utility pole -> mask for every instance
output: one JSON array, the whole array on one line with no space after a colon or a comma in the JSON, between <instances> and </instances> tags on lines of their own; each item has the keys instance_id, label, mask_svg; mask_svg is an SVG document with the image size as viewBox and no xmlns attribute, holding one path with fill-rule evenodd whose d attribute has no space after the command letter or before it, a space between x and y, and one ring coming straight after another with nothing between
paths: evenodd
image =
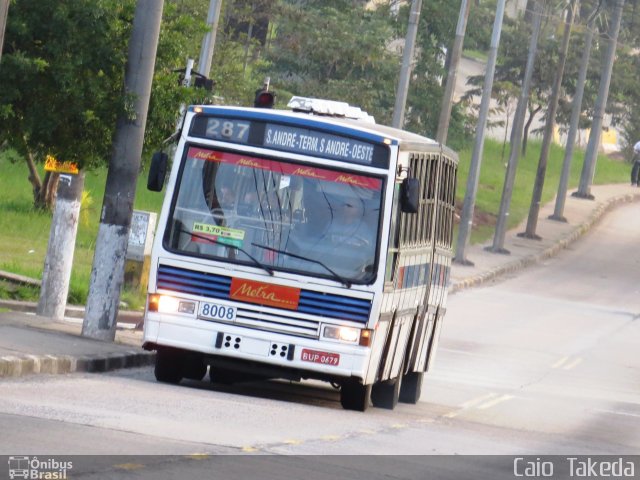
<instances>
[{"instance_id":1,"label":"utility pole","mask_svg":"<svg viewBox=\"0 0 640 480\"><path fill-rule=\"evenodd\" d=\"M90 285L82 331L83 336L110 341L114 340L121 287L124 279L125 258L135 195L136 183L140 167L144 136L163 8L164 0L137 0L129 49L127 67L125 74L125 93L131 99L125 114L121 115L118 121L108 173L90 281Z\"/></svg>"},{"instance_id":2,"label":"utility pole","mask_svg":"<svg viewBox=\"0 0 640 480\"><path fill-rule=\"evenodd\" d=\"M8 14L9 4L9 0L0 0L0 61L2 54L5 32Z\"/></svg>"},{"instance_id":3,"label":"utility pole","mask_svg":"<svg viewBox=\"0 0 640 480\"><path fill-rule=\"evenodd\" d=\"M560 54L556 68L554 83L546 120L542 146L538 166L526 228L525 232L518 234L518 236L533 239L541 239L536 233L537 224L546 172L550 147L553 137L556 115L560 92L564 71L570 40L571 30L573 22L576 0L572 0L568 8L565 23Z\"/></svg>"},{"instance_id":4,"label":"utility pole","mask_svg":"<svg viewBox=\"0 0 640 480\"><path fill-rule=\"evenodd\" d=\"M217 32L221 8L222 0L210 0L210 2L207 19L207 25L209 26L209 30L203 40L201 47L198 65L198 72L208 78L209 76L211 68L213 55Z\"/></svg>"},{"instance_id":5,"label":"utility pole","mask_svg":"<svg viewBox=\"0 0 640 480\"><path fill-rule=\"evenodd\" d=\"M39 300L36 312L39 316L63 320L65 314L73 261L77 231L84 181L84 171L76 174L61 174L58 182L55 205L52 218L49 238L43 271Z\"/></svg>"},{"instance_id":6,"label":"utility pole","mask_svg":"<svg viewBox=\"0 0 640 480\"><path fill-rule=\"evenodd\" d=\"M510 154L507 167L499 211L492 246L486 250L496 253L510 254L510 252L504 248L504 244L508 221L509 210L511 201L522 140L524 123L527 105L529 101L530 87L535 64L543 10L543 0L534 0L535 4L533 8L533 23L528 56L523 79L522 88L518 101L511 133L510 146Z\"/></svg>"},{"instance_id":7,"label":"utility pole","mask_svg":"<svg viewBox=\"0 0 640 480\"><path fill-rule=\"evenodd\" d=\"M453 262L465 265L474 265L465 256L465 250L470 238L481 164L484 144L486 125L488 116L496 64L506 0L498 0L485 76L478 122L476 130L476 138L473 151L459 228L456 252Z\"/></svg>"},{"instance_id":8,"label":"utility pole","mask_svg":"<svg viewBox=\"0 0 640 480\"><path fill-rule=\"evenodd\" d=\"M449 66L445 88L442 100L439 121L435 140L442 144L446 144L451 114L454 94L456 84L457 72L462 50L471 3L469 0L462 0L456 30L456 34L451 52Z\"/></svg>"},{"instance_id":9,"label":"utility pole","mask_svg":"<svg viewBox=\"0 0 640 480\"><path fill-rule=\"evenodd\" d=\"M576 138L579 127L579 123L586 79L592 46L594 33L594 25L597 14L599 10L599 5L587 20L583 50L581 58L576 90L573 99L569 131L568 132L562 169L554 211L554 212L548 219L564 222L568 222L564 214L570 171Z\"/></svg>"},{"instance_id":10,"label":"utility pole","mask_svg":"<svg viewBox=\"0 0 640 480\"><path fill-rule=\"evenodd\" d=\"M588 199L595 199L590 192L590 188L593 178L600 141L603 119L606 107L613 66L615 59L615 54L620 27L624 0L613 0L613 13L609 29L609 41L602 67L599 90L594 110L593 120L578 190L571 195L573 196Z\"/></svg>"},{"instance_id":11,"label":"utility pole","mask_svg":"<svg viewBox=\"0 0 640 480\"><path fill-rule=\"evenodd\" d=\"M422 0L413 0L409 17L408 27L403 54L403 58L398 86L396 94L396 98L392 122L392 126L398 128L402 128L404 123L405 111L408 90L417 34L417 30L421 11Z\"/></svg>"}]
</instances>

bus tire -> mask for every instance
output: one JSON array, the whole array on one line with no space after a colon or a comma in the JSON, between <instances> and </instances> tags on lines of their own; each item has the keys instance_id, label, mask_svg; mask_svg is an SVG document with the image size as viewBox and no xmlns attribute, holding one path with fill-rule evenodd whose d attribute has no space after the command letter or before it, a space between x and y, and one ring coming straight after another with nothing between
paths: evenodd
<instances>
[{"instance_id":1,"label":"bus tire","mask_svg":"<svg viewBox=\"0 0 640 480\"><path fill-rule=\"evenodd\" d=\"M347 410L352 410L364 412L368 408L371 395L371 385L363 385L354 381L349 381L342 384L340 395L340 401L343 408Z\"/></svg>"},{"instance_id":2,"label":"bus tire","mask_svg":"<svg viewBox=\"0 0 640 480\"><path fill-rule=\"evenodd\" d=\"M375 407L393 410L398 403L402 380L400 375L393 383L389 382L380 382L373 385L371 395L372 402Z\"/></svg>"},{"instance_id":3,"label":"bus tire","mask_svg":"<svg viewBox=\"0 0 640 480\"><path fill-rule=\"evenodd\" d=\"M157 381L165 383L177 384L183 379L184 356L179 352L173 349L159 347L156 356L154 373Z\"/></svg>"},{"instance_id":4,"label":"bus tire","mask_svg":"<svg viewBox=\"0 0 640 480\"><path fill-rule=\"evenodd\" d=\"M203 360L202 356L195 354L191 354L193 355L188 355L185 359L183 367L183 374L185 378L192 380L201 381L205 376L207 372L207 364Z\"/></svg>"},{"instance_id":5,"label":"bus tire","mask_svg":"<svg viewBox=\"0 0 640 480\"><path fill-rule=\"evenodd\" d=\"M419 401L421 394L424 372L410 372L403 376L399 399L401 403L415 404Z\"/></svg>"}]
</instances>

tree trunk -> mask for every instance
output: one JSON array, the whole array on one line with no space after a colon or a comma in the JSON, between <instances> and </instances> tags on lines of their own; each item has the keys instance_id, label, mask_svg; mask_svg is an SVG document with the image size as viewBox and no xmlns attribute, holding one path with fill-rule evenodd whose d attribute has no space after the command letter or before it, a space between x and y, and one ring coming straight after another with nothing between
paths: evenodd
<instances>
[{"instance_id":1,"label":"tree trunk","mask_svg":"<svg viewBox=\"0 0 640 480\"><path fill-rule=\"evenodd\" d=\"M529 132L532 123L534 119L536 114L543 108L541 106L534 109L535 110L530 110L528 119L524 126L522 144L522 156L526 156L526 151Z\"/></svg>"},{"instance_id":2,"label":"tree trunk","mask_svg":"<svg viewBox=\"0 0 640 480\"><path fill-rule=\"evenodd\" d=\"M71 274L84 180L84 173L82 172L77 175L64 175L58 183L57 198L53 214L47 251L44 267L40 295L37 310L38 315L56 319L63 319L65 312Z\"/></svg>"},{"instance_id":3,"label":"tree trunk","mask_svg":"<svg viewBox=\"0 0 640 480\"><path fill-rule=\"evenodd\" d=\"M42 185L34 202L34 206L39 209L53 211L60 173L50 172L46 172Z\"/></svg>"},{"instance_id":4,"label":"tree trunk","mask_svg":"<svg viewBox=\"0 0 640 480\"><path fill-rule=\"evenodd\" d=\"M38 173L32 153L26 148L25 149L25 155L24 157L28 167L29 173L28 179L32 186L32 189L34 201L34 205L37 209L39 206L38 201L40 193L42 190L42 181ZM26 146L26 141L25 143L25 148Z\"/></svg>"}]
</instances>

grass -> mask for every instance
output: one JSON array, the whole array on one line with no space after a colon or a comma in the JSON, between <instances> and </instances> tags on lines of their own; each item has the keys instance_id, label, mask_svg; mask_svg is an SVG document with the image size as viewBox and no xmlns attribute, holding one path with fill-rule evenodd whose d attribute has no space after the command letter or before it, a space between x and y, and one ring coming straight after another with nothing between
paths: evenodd
<instances>
[{"instance_id":1,"label":"grass","mask_svg":"<svg viewBox=\"0 0 640 480\"><path fill-rule=\"evenodd\" d=\"M472 59L477 61L486 63L488 59L488 54L486 51L482 51L469 49L464 49L463 54L464 57Z\"/></svg>"},{"instance_id":2,"label":"grass","mask_svg":"<svg viewBox=\"0 0 640 480\"><path fill-rule=\"evenodd\" d=\"M500 205L509 152L508 145L503 158L501 142L486 140L484 147L475 206L477 211L497 216ZM541 141L529 141L526 155L519 160L509 211L508 228L515 227L528 217L540 155ZM541 202L545 204L553 200L557 193L564 155L564 147L553 144L550 149ZM603 155L599 155L593 184L604 184L627 183L629 176L629 165L623 161L611 159ZM457 190L457 203L461 206L464 198L472 153L472 145L470 147L459 152L460 160ZM571 164L569 183L569 191L575 190L578 185L584 158L584 151L575 149ZM493 237L494 231L493 224L483 224L472 230L471 243L481 243Z\"/></svg>"},{"instance_id":3,"label":"grass","mask_svg":"<svg viewBox=\"0 0 640 480\"><path fill-rule=\"evenodd\" d=\"M22 161L12 162L9 155L0 152L0 269L34 278L41 279L48 241L51 218L49 213L34 210L32 206L32 196L26 164ZM86 173L85 192L77 236L69 295L69 304L84 304L87 295L106 177L106 169ZM502 159L502 143L487 139L483 155L475 211L495 215L498 211L502 193L508 149ZM528 214L540 151L540 142L530 141L527 153L519 162L509 216L509 227L516 227ZM593 184L626 183L628 179L629 165L624 162L599 156ZM551 201L557 191L564 151L560 146L553 145L550 152L542 198L543 203ZM146 171L139 176L134 209L159 212L163 195L146 190ZM461 205L465 192L472 150L471 146L460 152L460 162L456 201ZM17 289L0 284L0 297L37 300L38 294L37 289L22 288ZM493 236L493 227L490 223L481 225L472 232L471 243L484 242ZM140 308L144 303L144 295L137 291L124 290L121 297L131 308ZM577 151L572 162L570 188L577 187L584 153Z\"/></svg>"},{"instance_id":4,"label":"grass","mask_svg":"<svg viewBox=\"0 0 640 480\"><path fill-rule=\"evenodd\" d=\"M0 269L38 279L41 278L47 247L52 214L34 209L31 188L28 178L28 171L25 162L10 162L11 155L0 153ZM86 299L93 260L93 255L98 229L106 175L106 168L96 171L87 173L85 179L85 189L76 241L76 245L68 300L70 304L83 304ZM163 195L146 190L146 171L139 176L134 209L159 212ZM38 289L13 291L0 287L0 297L28 300L38 300ZM144 304L144 296L136 291L124 291L122 296L132 309ZM39 171L42 178L45 172Z\"/></svg>"}]
</instances>

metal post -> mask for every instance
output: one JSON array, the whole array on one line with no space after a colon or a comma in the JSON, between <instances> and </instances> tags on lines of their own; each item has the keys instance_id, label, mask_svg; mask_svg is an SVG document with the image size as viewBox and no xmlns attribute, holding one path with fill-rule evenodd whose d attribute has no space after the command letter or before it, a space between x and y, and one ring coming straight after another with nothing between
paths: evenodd
<instances>
[{"instance_id":1,"label":"metal post","mask_svg":"<svg viewBox=\"0 0 640 480\"><path fill-rule=\"evenodd\" d=\"M549 107L547 114L543 139L529 213L525 232L518 234L518 236L533 239L540 239L541 237L536 234L536 230L547 166L550 147L553 137L557 109L562 81L570 39L571 30L573 22L575 4L576 0L572 0L568 8L561 48L560 55L556 69L554 83Z\"/></svg>"},{"instance_id":2,"label":"metal post","mask_svg":"<svg viewBox=\"0 0 640 480\"><path fill-rule=\"evenodd\" d=\"M601 74L599 90L594 111L592 125L578 190L572 194L572 196L589 199L594 199L590 192L590 188L593 178L602 128L603 118L607 102L611 77L617 44L617 40L620 28L624 0L614 0L613 14L611 20L609 31L609 44L604 58Z\"/></svg>"},{"instance_id":3,"label":"metal post","mask_svg":"<svg viewBox=\"0 0 640 480\"><path fill-rule=\"evenodd\" d=\"M454 261L461 264L472 265L474 264L465 258L465 249L470 237L481 163L488 115L498 50L504 14L506 0L498 0L486 70L478 122L476 130L476 139L473 151L461 217L458 235L458 239Z\"/></svg>"},{"instance_id":4,"label":"metal post","mask_svg":"<svg viewBox=\"0 0 640 480\"><path fill-rule=\"evenodd\" d=\"M564 216L564 209L566 201L570 171L577 133L578 133L580 116L582 109L582 103L584 94L584 90L593 40L595 15L587 22L584 40L584 47L581 59L576 91L574 95L570 123L570 127L568 132L562 169L554 211L554 213L548 218L556 221L567 222L567 220Z\"/></svg>"},{"instance_id":5,"label":"metal post","mask_svg":"<svg viewBox=\"0 0 640 480\"><path fill-rule=\"evenodd\" d=\"M398 128L402 128L404 121L406 102L407 97L412 63L422 2L422 0L413 0L409 17L408 28L403 54L403 58L397 91L392 122L392 126Z\"/></svg>"},{"instance_id":6,"label":"metal post","mask_svg":"<svg viewBox=\"0 0 640 480\"><path fill-rule=\"evenodd\" d=\"M504 248L504 244L508 221L509 210L515 181L515 177L520 154L526 110L529 99L530 89L541 26L543 7L542 0L534 1L532 33L529 48L529 53L525 69L522 88L518 101L511 133L510 146L510 154L507 167L497 222L492 246L486 249L491 252L508 254L510 252Z\"/></svg>"},{"instance_id":7,"label":"metal post","mask_svg":"<svg viewBox=\"0 0 640 480\"><path fill-rule=\"evenodd\" d=\"M130 103L124 115L119 116L107 178L99 228L94 255L82 335L98 339L114 341L121 286L124 280L124 268L137 179L139 172L150 96L164 0L137 0L125 75L125 91Z\"/></svg>"},{"instance_id":8,"label":"metal post","mask_svg":"<svg viewBox=\"0 0 640 480\"><path fill-rule=\"evenodd\" d=\"M461 2L455 38L451 53L448 73L442 101L436 139L439 143L446 144L449 126L452 108L453 96L456 84L457 71L462 50L471 3L469 0L462 0Z\"/></svg>"},{"instance_id":9,"label":"metal post","mask_svg":"<svg viewBox=\"0 0 640 480\"><path fill-rule=\"evenodd\" d=\"M216 38L220 14L222 2L222 0L210 0L207 22L209 29L203 40L201 47L198 65L198 72L204 76L209 77L210 73Z\"/></svg>"},{"instance_id":10,"label":"metal post","mask_svg":"<svg viewBox=\"0 0 640 480\"><path fill-rule=\"evenodd\" d=\"M2 54L5 32L8 14L9 4L9 0L0 0L0 61Z\"/></svg>"}]
</instances>

